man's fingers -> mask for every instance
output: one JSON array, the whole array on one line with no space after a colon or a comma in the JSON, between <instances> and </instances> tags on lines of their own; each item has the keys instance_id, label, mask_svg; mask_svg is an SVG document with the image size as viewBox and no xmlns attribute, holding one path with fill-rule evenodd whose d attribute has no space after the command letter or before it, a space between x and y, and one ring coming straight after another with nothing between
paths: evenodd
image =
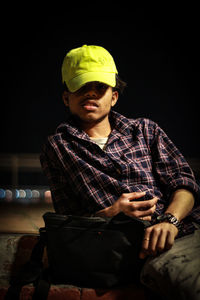
<instances>
[{"instance_id":1,"label":"man's fingers","mask_svg":"<svg viewBox=\"0 0 200 300\"><path fill-rule=\"evenodd\" d=\"M153 231L152 228L148 228L145 232L145 233L142 244L142 250L141 252L147 255L155 256L157 254L158 248L158 242L160 238L160 233L162 232L158 229L160 228L155 228ZM145 256L141 254L141 256L139 257Z\"/></svg>"},{"instance_id":2,"label":"man's fingers","mask_svg":"<svg viewBox=\"0 0 200 300\"><path fill-rule=\"evenodd\" d=\"M125 198L126 196L128 201L129 199L130 203L133 203L133 207L136 209L142 210L146 210L152 207L157 204L158 198L156 197L151 198L153 199L138 201L134 201L135 199L139 199L145 196L146 192L132 192L134 193L124 194L123 195Z\"/></svg>"},{"instance_id":3,"label":"man's fingers","mask_svg":"<svg viewBox=\"0 0 200 300\"><path fill-rule=\"evenodd\" d=\"M161 238L162 234L161 230L159 228L155 228L155 229L151 231L151 235L150 238L148 251L150 255L154 256L156 255L158 250L159 250L158 247L158 243ZM164 241L166 238L165 239L164 235L167 236L164 233L163 235ZM162 241L164 244L165 246L165 243L166 242Z\"/></svg>"},{"instance_id":4,"label":"man's fingers","mask_svg":"<svg viewBox=\"0 0 200 300\"><path fill-rule=\"evenodd\" d=\"M138 209L143 210L149 209L150 208L157 204L158 198L156 197L153 198L149 200L139 201L134 202L136 207L138 207Z\"/></svg>"},{"instance_id":5,"label":"man's fingers","mask_svg":"<svg viewBox=\"0 0 200 300\"><path fill-rule=\"evenodd\" d=\"M139 255L140 258L143 259L148 255L148 251L150 239L150 232L146 230L144 236L142 243L142 247Z\"/></svg>"},{"instance_id":6,"label":"man's fingers","mask_svg":"<svg viewBox=\"0 0 200 300\"><path fill-rule=\"evenodd\" d=\"M171 247L172 247L174 243L175 237L171 232L168 232L168 234L166 240L165 246L167 250L171 249Z\"/></svg>"},{"instance_id":7,"label":"man's fingers","mask_svg":"<svg viewBox=\"0 0 200 300\"><path fill-rule=\"evenodd\" d=\"M166 247L166 242L167 234L169 233L165 232L162 232L159 237L158 241L157 242L157 251L159 252L163 252Z\"/></svg>"},{"instance_id":8,"label":"man's fingers","mask_svg":"<svg viewBox=\"0 0 200 300\"><path fill-rule=\"evenodd\" d=\"M146 192L132 192L134 193L129 193L127 194L129 201L132 200L140 198L144 196L145 196Z\"/></svg>"},{"instance_id":9,"label":"man's fingers","mask_svg":"<svg viewBox=\"0 0 200 300\"><path fill-rule=\"evenodd\" d=\"M144 218L150 216L154 213L156 209L156 205L155 205L149 209L145 210L136 210L133 212L135 216L135 217L140 218Z\"/></svg>"},{"instance_id":10,"label":"man's fingers","mask_svg":"<svg viewBox=\"0 0 200 300\"><path fill-rule=\"evenodd\" d=\"M145 220L147 220L151 221L151 215L155 212L158 199L157 197L151 198L153 199L141 201L140 198L146 194L146 192L135 192L133 193L126 193L122 194L118 201L119 205L121 211L130 216L132 216L138 218L145 218Z\"/></svg>"}]
</instances>

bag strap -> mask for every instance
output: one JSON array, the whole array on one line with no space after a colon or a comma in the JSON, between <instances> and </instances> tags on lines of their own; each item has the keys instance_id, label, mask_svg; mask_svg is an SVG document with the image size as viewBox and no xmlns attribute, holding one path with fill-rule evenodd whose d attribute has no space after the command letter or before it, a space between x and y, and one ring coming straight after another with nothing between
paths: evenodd
<instances>
[{"instance_id":1,"label":"bag strap","mask_svg":"<svg viewBox=\"0 0 200 300\"><path fill-rule=\"evenodd\" d=\"M45 300L47 297L45 298L39 298L39 292L37 291L41 291L45 289L39 287L45 285L41 283L44 281L43 270L43 265L42 261L45 245L46 247L46 232L45 228L40 228L40 234L38 242L37 242L32 251L30 259L25 265L23 265L19 272L15 277L10 280L10 287L9 287L5 297L5 300L16 300L20 299L20 294L21 290L24 285L32 283L35 284L36 288L34 294L36 293L37 298L34 295L35 299L41 299ZM46 289L46 295L48 296L48 292L50 287L50 283L46 284L45 283ZM47 292L47 288L48 286L48 290Z\"/></svg>"},{"instance_id":2,"label":"bag strap","mask_svg":"<svg viewBox=\"0 0 200 300\"><path fill-rule=\"evenodd\" d=\"M48 297L48 295L51 284L49 277L48 269L43 271L35 286L34 294L33 295L32 300L46 300Z\"/></svg>"}]
</instances>

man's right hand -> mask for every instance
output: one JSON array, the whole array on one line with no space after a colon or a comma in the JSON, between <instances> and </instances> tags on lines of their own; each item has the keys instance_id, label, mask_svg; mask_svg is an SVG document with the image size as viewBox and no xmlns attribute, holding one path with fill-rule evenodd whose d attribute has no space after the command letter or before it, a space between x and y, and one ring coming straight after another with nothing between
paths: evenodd
<instances>
[{"instance_id":1,"label":"man's right hand","mask_svg":"<svg viewBox=\"0 0 200 300\"><path fill-rule=\"evenodd\" d=\"M98 212L97 213L96 215L101 216L106 216L111 217L116 215L121 212L122 212L127 215L145 220L151 221L151 217L154 212L155 212L156 206L158 199L159 198L155 197L149 200L145 200L141 201L137 200L138 199L144 196L145 196L146 192L134 192L132 193L123 193L120 197L113 205Z\"/></svg>"}]
</instances>

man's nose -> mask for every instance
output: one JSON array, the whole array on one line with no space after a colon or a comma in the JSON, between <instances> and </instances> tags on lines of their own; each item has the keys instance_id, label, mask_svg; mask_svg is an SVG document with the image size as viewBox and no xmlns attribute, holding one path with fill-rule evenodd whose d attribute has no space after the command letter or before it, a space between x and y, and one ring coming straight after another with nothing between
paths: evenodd
<instances>
[{"instance_id":1,"label":"man's nose","mask_svg":"<svg viewBox=\"0 0 200 300\"><path fill-rule=\"evenodd\" d=\"M86 91L85 92L85 96L93 97L97 97L98 95L97 89L96 89L95 85L90 85Z\"/></svg>"}]
</instances>

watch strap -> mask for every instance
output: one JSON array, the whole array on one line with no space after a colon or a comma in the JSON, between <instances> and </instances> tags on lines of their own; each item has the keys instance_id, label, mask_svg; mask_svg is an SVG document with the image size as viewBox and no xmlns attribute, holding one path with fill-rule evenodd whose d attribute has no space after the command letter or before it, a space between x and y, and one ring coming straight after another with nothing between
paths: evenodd
<instances>
[{"instance_id":1,"label":"watch strap","mask_svg":"<svg viewBox=\"0 0 200 300\"><path fill-rule=\"evenodd\" d=\"M177 227L177 228L179 231L182 230L182 225L175 216L170 213L165 213L167 214L163 214L157 217L157 223L166 222L168 222L172 224Z\"/></svg>"}]
</instances>

